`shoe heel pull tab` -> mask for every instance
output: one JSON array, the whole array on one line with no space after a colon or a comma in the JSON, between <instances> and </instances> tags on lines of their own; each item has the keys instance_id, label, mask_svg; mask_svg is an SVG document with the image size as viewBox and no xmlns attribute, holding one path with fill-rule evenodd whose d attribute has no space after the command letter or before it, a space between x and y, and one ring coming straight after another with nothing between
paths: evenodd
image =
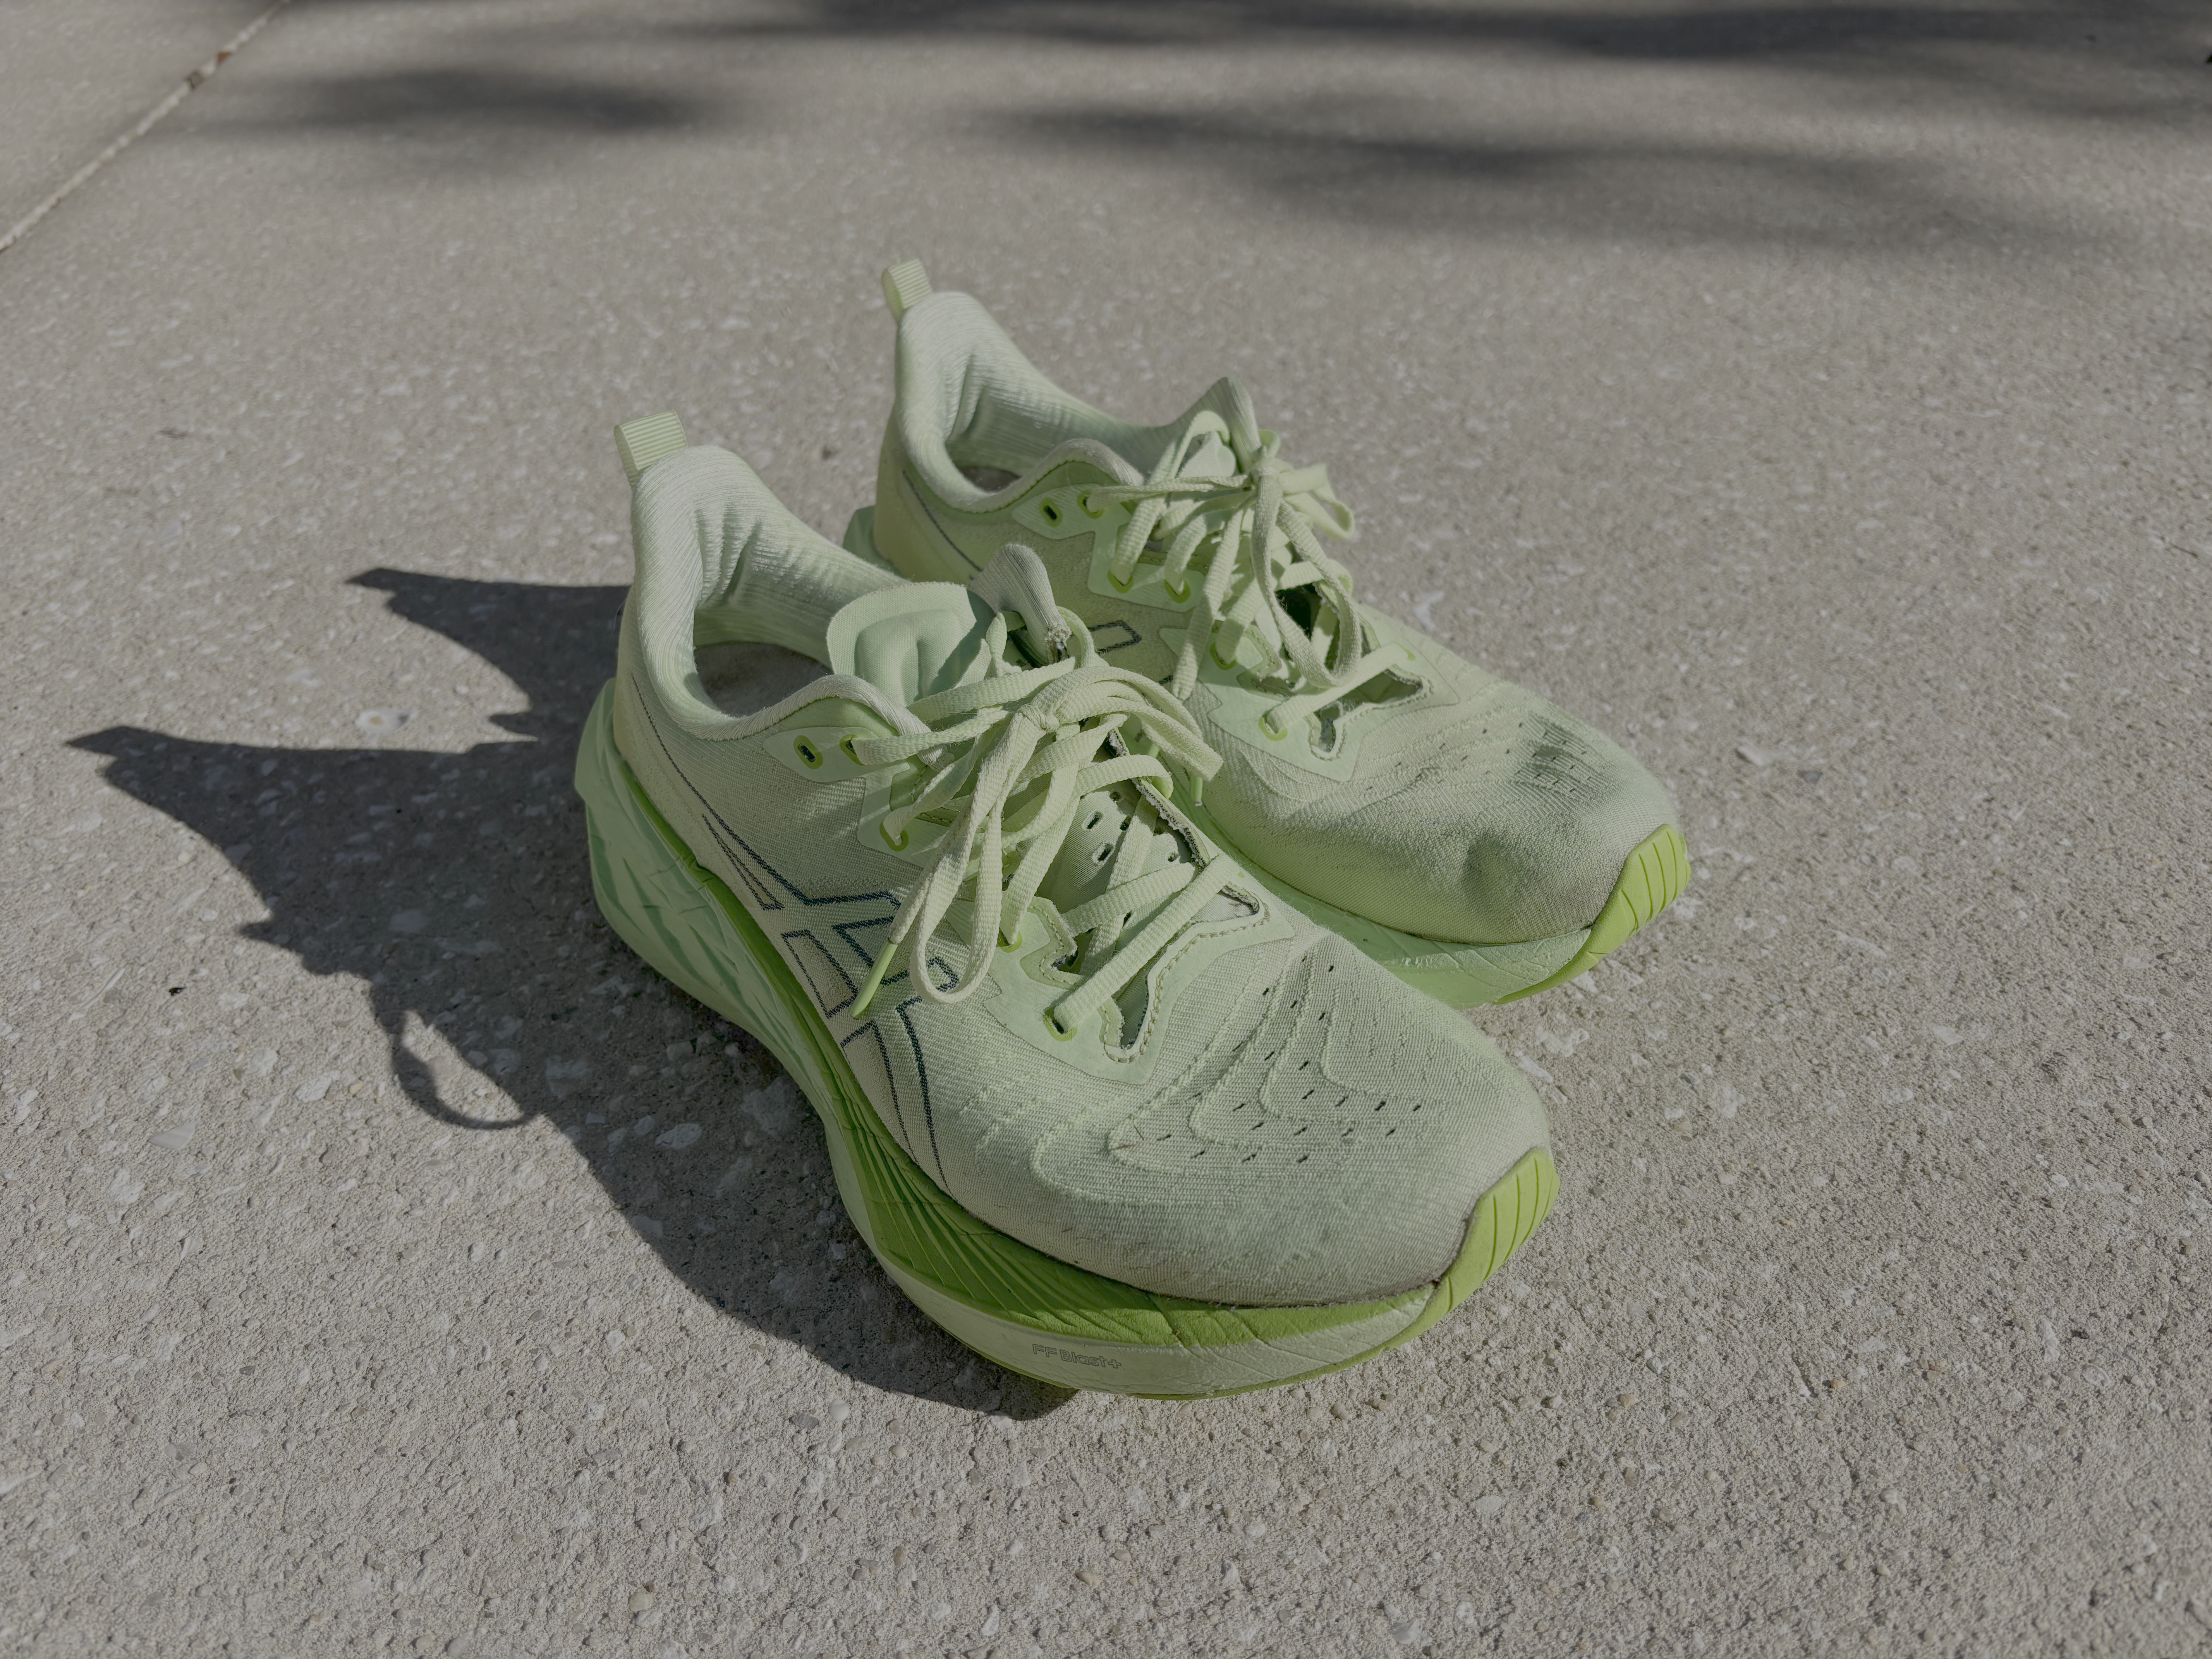
<instances>
[{"instance_id":1,"label":"shoe heel pull tab","mask_svg":"<svg viewBox=\"0 0 2212 1659\"><path fill-rule=\"evenodd\" d=\"M687 446L687 440L679 418L673 413L665 411L623 422L615 428L617 452L629 483L634 486L641 472L656 461Z\"/></svg>"},{"instance_id":2,"label":"shoe heel pull tab","mask_svg":"<svg viewBox=\"0 0 2212 1659\"><path fill-rule=\"evenodd\" d=\"M881 282L885 301L895 322L898 321L912 306L931 295L933 289L924 266L919 259L908 258L893 264L882 272Z\"/></svg>"}]
</instances>

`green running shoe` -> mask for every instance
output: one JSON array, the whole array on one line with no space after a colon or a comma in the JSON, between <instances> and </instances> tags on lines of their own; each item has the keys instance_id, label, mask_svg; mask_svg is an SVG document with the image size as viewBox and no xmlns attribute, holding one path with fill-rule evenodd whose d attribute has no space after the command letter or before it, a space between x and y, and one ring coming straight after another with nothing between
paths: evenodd
<instances>
[{"instance_id":1,"label":"green running shoe","mask_svg":"<svg viewBox=\"0 0 2212 1659\"><path fill-rule=\"evenodd\" d=\"M960 1340L1009 1369L1065 1386L1191 1397L1279 1384L1340 1367L1410 1339L1480 1284L1543 1218L1556 1189L1543 1111L1525 1081L1480 1034L1270 895L1178 811L1170 770L1203 776L1215 763L1185 709L1152 681L1109 664L1079 620L1055 607L1036 556L1010 546L968 586L908 583L814 536L726 451L690 447L665 415L621 428L618 446L633 479L636 577L621 625L617 672L591 713L577 761L598 899L610 922L659 972L763 1040L800 1085L821 1119L848 1214L908 1297Z\"/></svg>"},{"instance_id":2,"label":"green running shoe","mask_svg":"<svg viewBox=\"0 0 2212 1659\"><path fill-rule=\"evenodd\" d=\"M1577 976L1672 902L1689 878L1687 854L1665 788L1619 746L1578 720L1353 599L1350 575L1322 544L1350 538L1353 520L1319 466L1289 466L1239 380L1223 379L1177 421L1145 428L1094 410L1045 380L974 298L933 292L918 261L887 270L884 287L897 324L896 398L881 455L877 500L848 527L847 547L917 580L967 580L1011 539L1036 548L1060 604L1079 615L1109 661L1170 686L1224 763L1187 810L1276 896L1344 936L1404 979L1457 1008L1510 1000Z\"/></svg>"}]
</instances>

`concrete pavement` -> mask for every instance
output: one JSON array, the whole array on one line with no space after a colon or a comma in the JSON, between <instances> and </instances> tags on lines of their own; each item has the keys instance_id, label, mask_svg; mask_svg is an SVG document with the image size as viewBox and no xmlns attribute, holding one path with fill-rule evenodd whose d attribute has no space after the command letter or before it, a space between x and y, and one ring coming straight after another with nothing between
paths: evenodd
<instances>
[{"instance_id":1,"label":"concrete pavement","mask_svg":"<svg viewBox=\"0 0 2212 1659\"><path fill-rule=\"evenodd\" d=\"M817 5L302 3L0 261L5 737L0 744L0 1647L10 1651L556 1653L2188 1653L2212 1644L2205 852L2208 376L2207 30L2191 8ZM876 270L908 252L985 301L1051 374L1106 406L1160 419L1227 371L1362 514L1361 592L1623 735L1678 793L1698 872L1689 902L1581 985L1477 1018L1537 1079L1553 1109L1562 1202L1509 1271L1419 1344L1310 1387L1194 1406L1058 1395L975 1361L909 1310L845 1224L811 1117L755 1047L646 975L593 917L568 767L629 568L615 420L672 407L832 535L871 489L890 362ZM56 76L46 25L0 71L14 112ZM8 117L63 159L86 102ZM122 124L143 95L122 53L89 79Z\"/></svg>"}]
</instances>

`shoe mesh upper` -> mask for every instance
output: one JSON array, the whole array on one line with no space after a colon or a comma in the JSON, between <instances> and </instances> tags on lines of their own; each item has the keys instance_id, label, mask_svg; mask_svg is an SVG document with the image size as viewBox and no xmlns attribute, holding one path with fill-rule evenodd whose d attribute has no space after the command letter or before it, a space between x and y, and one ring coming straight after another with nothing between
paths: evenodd
<instances>
[{"instance_id":1,"label":"shoe mesh upper","mask_svg":"<svg viewBox=\"0 0 2212 1659\"><path fill-rule=\"evenodd\" d=\"M1401 675L1419 689L1315 710L1278 741L1260 723L1296 687L1206 671L1189 700L1225 767L1206 787L1207 806L1243 856L1285 882L1348 912L1424 938L1462 944L1514 944L1583 929L1598 915L1631 851L1674 814L1663 787L1610 738L1532 692L1489 674L1368 607L1360 610L1371 643L1398 643L1409 655ZM1060 603L1081 615L1116 661L1164 680L1174 672L1188 611L1147 603L1097 579L1103 534L1072 518L1057 537L1016 518L1047 487L1137 481L1200 415L1249 420L1249 399L1236 380L1221 381L1178 421L1145 428L1094 410L1048 382L969 296L940 292L919 301L899 323L896 404L883 451L873 530L877 550L909 576L961 580L1018 531L1044 560ZM981 488L963 470L988 469L1012 480L995 490Z\"/></svg>"},{"instance_id":2,"label":"shoe mesh upper","mask_svg":"<svg viewBox=\"0 0 2212 1659\"><path fill-rule=\"evenodd\" d=\"M1547 1133L1528 1083L1471 1027L1254 886L1239 905L1189 925L1152 966L1141 1041L1116 1048L1103 1022L1060 1042L1041 1017L1060 989L1048 943L990 953L987 980L957 1005L924 999L900 969L857 1017L853 1004L919 872L866 831L870 779L856 770L813 775L792 761L795 733L834 753L836 730L890 731L901 713L878 685L833 673L744 718L720 714L690 666L695 639L740 637L746 618L720 601L744 576L719 564L726 546L757 544L746 525L759 482L720 452L687 451L656 465L638 481L638 580L624 617L613 706L615 740L649 799L697 857L744 901L809 997L887 1127L929 1176L977 1218L1053 1256L1150 1291L1219 1302L1279 1306L1368 1300L1434 1279L1453 1258L1476 1200ZM958 973L966 926L957 906L932 975ZM801 582L822 550L808 546L782 579ZM811 611L805 595L784 595L787 609Z\"/></svg>"}]
</instances>

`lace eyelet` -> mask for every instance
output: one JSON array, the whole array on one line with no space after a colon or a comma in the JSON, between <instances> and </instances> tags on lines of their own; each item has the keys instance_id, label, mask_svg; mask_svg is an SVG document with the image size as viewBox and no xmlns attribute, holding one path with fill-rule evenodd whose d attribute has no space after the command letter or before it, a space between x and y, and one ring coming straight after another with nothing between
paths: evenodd
<instances>
[{"instance_id":1,"label":"lace eyelet","mask_svg":"<svg viewBox=\"0 0 2212 1659\"><path fill-rule=\"evenodd\" d=\"M1047 524L1056 526L1061 521L1062 514L1059 506L1049 499L1040 503L1039 511Z\"/></svg>"},{"instance_id":2,"label":"lace eyelet","mask_svg":"<svg viewBox=\"0 0 2212 1659\"><path fill-rule=\"evenodd\" d=\"M823 763L823 756L807 738L802 736L794 739L794 750L802 763L810 769L818 769Z\"/></svg>"},{"instance_id":3,"label":"lace eyelet","mask_svg":"<svg viewBox=\"0 0 2212 1659\"><path fill-rule=\"evenodd\" d=\"M1078 495L1078 506L1085 515L1093 519L1103 518L1106 508L1103 507L1093 507L1091 492L1085 491Z\"/></svg>"},{"instance_id":4,"label":"lace eyelet","mask_svg":"<svg viewBox=\"0 0 2212 1659\"><path fill-rule=\"evenodd\" d=\"M856 764L862 764L854 747L854 737L848 733L840 740L840 746L845 755Z\"/></svg>"},{"instance_id":5,"label":"lace eyelet","mask_svg":"<svg viewBox=\"0 0 2212 1659\"><path fill-rule=\"evenodd\" d=\"M1125 593L1130 592L1134 583L1133 573L1127 580L1117 576L1110 568L1106 571L1106 576L1109 584L1116 592Z\"/></svg>"},{"instance_id":6,"label":"lace eyelet","mask_svg":"<svg viewBox=\"0 0 2212 1659\"><path fill-rule=\"evenodd\" d=\"M1188 602L1191 599L1192 588L1187 584L1180 588L1163 581L1164 591L1173 602L1179 605Z\"/></svg>"},{"instance_id":7,"label":"lace eyelet","mask_svg":"<svg viewBox=\"0 0 2212 1659\"><path fill-rule=\"evenodd\" d=\"M1023 947L1023 936L1018 933L1012 941L1001 939L998 947L1002 951L1008 952L1018 951Z\"/></svg>"},{"instance_id":8,"label":"lace eyelet","mask_svg":"<svg viewBox=\"0 0 2212 1659\"><path fill-rule=\"evenodd\" d=\"M1042 1015L1043 1020L1057 1041L1072 1041L1078 1034L1078 1028L1065 1027L1061 1024L1054 1010L1047 1009Z\"/></svg>"},{"instance_id":9,"label":"lace eyelet","mask_svg":"<svg viewBox=\"0 0 2212 1659\"><path fill-rule=\"evenodd\" d=\"M1279 741L1285 739L1289 734L1287 727L1278 726L1272 711L1270 711L1259 716L1258 723L1262 732L1269 739Z\"/></svg>"},{"instance_id":10,"label":"lace eyelet","mask_svg":"<svg viewBox=\"0 0 2212 1659\"><path fill-rule=\"evenodd\" d=\"M895 841L892 837L886 823L879 823L879 834L886 844L895 851L904 851L908 844L909 837L903 830Z\"/></svg>"}]
</instances>

